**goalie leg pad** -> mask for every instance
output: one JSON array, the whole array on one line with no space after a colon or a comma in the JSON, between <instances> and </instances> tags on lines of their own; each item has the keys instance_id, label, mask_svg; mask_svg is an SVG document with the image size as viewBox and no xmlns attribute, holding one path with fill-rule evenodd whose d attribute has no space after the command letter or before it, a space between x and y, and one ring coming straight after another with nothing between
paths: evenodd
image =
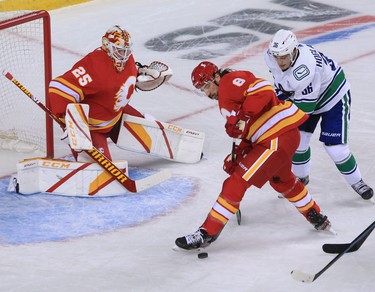
<instances>
[{"instance_id":1,"label":"goalie leg pad","mask_svg":"<svg viewBox=\"0 0 375 292\"><path fill-rule=\"evenodd\" d=\"M65 119L66 123L66 127L68 135L70 146L73 150L91 150L93 146L88 123L89 105L83 104L72 103L67 106Z\"/></svg>"},{"instance_id":2,"label":"goalie leg pad","mask_svg":"<svg viewBox=\"0 0 375 292\"><path fill-rule=\"evenodd\" d=\"M21 161L17 165L17 176L12 177L8 187L8 192L15 192L23 194L30 194L42 192L68 196L108 196L121 195L127 192L119 182L118 182L100 166L96 163L85 163L54 159L38 158L33 158ZM128 176L128 165L127 161L121 160L113 163L123 172Z\"/></svg>"},{"instance_id":3,"label":"goalie leg pad","mask_svg":"<svg viewBox=\"0 0 375 292\"><path fill-rule=\"evenodd\" d=\"M154 155L166 159L178 162L189 163L195 163L201 160L205 135L205 133L183 128L179 126L158 121L154 121L127 115L123 115L119 136L116 144L119 148L140 153Z\"/></svg>"}]
</instances>

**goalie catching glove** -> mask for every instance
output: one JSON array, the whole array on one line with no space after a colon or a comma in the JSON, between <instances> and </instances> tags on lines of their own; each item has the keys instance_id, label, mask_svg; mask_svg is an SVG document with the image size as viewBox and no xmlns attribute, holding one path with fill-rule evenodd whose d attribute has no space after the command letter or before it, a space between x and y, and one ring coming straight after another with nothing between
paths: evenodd
<instances>
[{"instance_id":1,"label":"goalie catching glove","mask_svg":"<svg viewBox=\"0 0 375 292\"><path fill-rule=\"evenodd\" d=\"M225 128L228 135L233 138L240 139L245 139L249 131L250 125L250 116L241 111L233 111L230 116L229 116L225 125Z\"/></svg>"},{"instance_id":2,"label":"goalie catching glove","mask_svg":"<svg viewBox=\"0 0 375 292\"><path fill-rule=\"evenodd\" d=\"M136 83L136 88L142 91L150 91L155 89L162 85L164 82L168 81L173 74L173 71L165 64L161 62L157 61L153 61L149 66L140 64L142 63L137 62L136 64L138 67L138 75Z\"/></svg>"}]
</instances>

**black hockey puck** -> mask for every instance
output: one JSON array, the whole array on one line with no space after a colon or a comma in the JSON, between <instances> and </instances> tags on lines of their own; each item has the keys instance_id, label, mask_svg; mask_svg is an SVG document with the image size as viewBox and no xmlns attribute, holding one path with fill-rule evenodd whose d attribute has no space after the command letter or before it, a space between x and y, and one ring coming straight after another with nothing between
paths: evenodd
<instances>
[{"instance_id":1,"label":"black hockey puck","mask_svg":"<svg viewBox=\"0 0 375 292\"><path fill-rule=\"evenodd\" d=\"M198 254L198 258L201 259L207 258L208 257L208 253L206 252L202 252Z\"/></svg>"}]
</instances>

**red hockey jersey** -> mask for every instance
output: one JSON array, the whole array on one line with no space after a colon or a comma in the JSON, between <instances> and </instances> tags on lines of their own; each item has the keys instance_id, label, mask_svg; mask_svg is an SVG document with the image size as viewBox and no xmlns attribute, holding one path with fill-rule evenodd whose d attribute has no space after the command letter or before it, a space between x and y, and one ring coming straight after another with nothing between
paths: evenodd
<instances>
[{"instance_id":1,"label":"red hockey jersey","mask_svg":"<svg viewBox=\"0 0 375 292\"><path fill-rule=\"evenodd\" d=\"M249 131L246 135L246 139L254 143L266 142L293 128L297 127L305 121L308 117L304 112L300 110L292 103L288 101L279 101L272 86L269 82L261 78L256 78L250 71L234 71L223 75L220 82L218 98L220 111L224 117L228 117L232 111L236 111L240 110L250 117L250 126Z\"/></svg>"},{"instance_id":2,"label":"red hockey jersey","mask_svg":"<svg viewBox=\"0 0 375 292\"><path fill-rule=\"evenodd\" d=\"M109 132L116 123L121 118L123 108L128 104L134 91L137 74L137 70L133 56L132 54L127 61L123 72L118 72L106 52L99 48L90 53L78 62L68 71L64 74L52 80L49 87L49 94L51 110L58 117L64 117L66 109L67 103L82 103L90 105L89 114L89 120L90 130L105 132Z\"/></svg>"}]
</instances>

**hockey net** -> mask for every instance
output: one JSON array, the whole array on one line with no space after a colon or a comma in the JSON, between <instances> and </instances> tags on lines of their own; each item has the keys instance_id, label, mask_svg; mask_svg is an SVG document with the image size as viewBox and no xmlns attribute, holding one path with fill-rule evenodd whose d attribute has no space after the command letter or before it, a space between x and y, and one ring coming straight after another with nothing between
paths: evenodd
<instances>
[{"instance_id":1,"label":"hockey net","mask_svg":"<svg viewBox=\"0 0 375 292\"><path fill-rule=\"evenodd\" d=\"M47 93L49 83L51 79L51 52L50 21L49 14L45 11L10 11L0 13L0 68L1 72L5 70L9 72L27 88L36 97L48 107ZM53 131L52 120L30 100L20 90L0 73L0 148L23 152L39 151L49 157L53 157Z\"/></svg>"}]
</instances>

